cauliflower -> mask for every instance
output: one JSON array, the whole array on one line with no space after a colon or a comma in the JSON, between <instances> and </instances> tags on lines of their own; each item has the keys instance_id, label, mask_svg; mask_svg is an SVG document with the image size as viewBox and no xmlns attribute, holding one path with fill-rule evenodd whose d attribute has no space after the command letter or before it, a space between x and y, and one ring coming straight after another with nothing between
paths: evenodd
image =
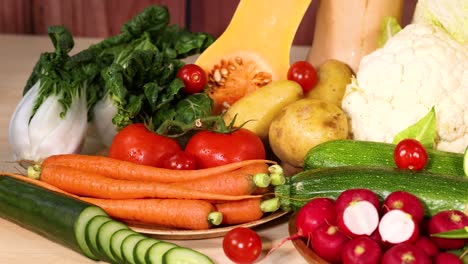
<instances>
[{"instance_id":1,"label":"cauliflower","mask_svg":"<svg viewBox=\"0 0 468 264\"><path fill-rule=\"evenodd\" d=\"M347 87L342 104L342 108L348 115L354 139L371 141L392 142L395 135L415 123L435 107L437 135L435 145L437 149L456 152L463 152L468 144L468 46L456 40L443 28L432 23L419 22L407 26L387 41L383 47L369 54L362 59L355 80Z\"/></svg>"}]
</instances>

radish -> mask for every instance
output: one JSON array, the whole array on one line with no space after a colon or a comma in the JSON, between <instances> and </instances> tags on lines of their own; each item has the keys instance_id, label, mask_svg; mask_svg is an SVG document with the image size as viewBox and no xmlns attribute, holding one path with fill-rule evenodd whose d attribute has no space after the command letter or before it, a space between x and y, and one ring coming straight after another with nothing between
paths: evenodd
<instances>
[{"instance_id":1,"label":"radish","mask_svg":"<svg viewBox=\"0 0 468 264\"><path fill-rule=\"evenodd\" d=\"M425 236L419 236L419 237L414 243L414 245L423 250L428 256L433 257L439 253L439 249L438 249L436 244L429 238Z\"/></svg>"},{"instance_id":2,"label":"radish","mask_svg":"<svg viewBox=\"0 0 468 264\"><path fill-rule=\"evenodd\" d=\"M374 205L377 210L380 210L380 201L378 196L372 191L368 189L360 188L353 189L349 189L342 192L337 198L335 202L336 210L338 215L342 213L348 206L355 202L364 200L369 202Z\"/></svg>"},{"instance_id":3,"label":"radish","mask_svg":"<svg viewBox=\"0 0 468 264\"><path fill-rule=\"evenodd\" d=\"M434 259L434 264L463 264L463 263L460 258L453 254L448 252L442 252L438 254L437 254Z\"/></svg>"},{"instance_id":4,"label":"radish","mask_svg":"<svg viewBox=\"0 0 468 264\"><path fill-rule=\"evenodd\" d=\"M348 205L342 212L337 214L337 224L340 229L346 234L352 237L361 235L365 235L370 236L376 229L378 225L379 221L379 214L377 209L373 204L366 200L362 200L360 201L354 202Z\"/></svg>"},{"instance_id":5,"label":"radish","mask_svg":"<svg viewBox=\"0 0 468 264\"><path fill-rule=\"evenodd\" d=\"M410 243L415 242L419 235L419 228L414 220L411 215L399 209L394 209L384 214L380 221L378 229L381 237L383 241L393 244L397 244L405 242Z\"/></svg>"},{"instance_id":6,"label":"radish","mask_svg":"<svg viewBox=\"0 0 468 264\"><path fill-rule=\"evenodd\" d=\"M394 209L399 209L411 215L417 224L421 223L424 217L424 208L422 202L414 195L408 192L402 191L396 191L389 194L385 199L383 203L383 213L387 212Z\"/></svg>"},{"instance_id":7,"label":"radish","mask_svg":"<svg viewBox=\"0 0 468 264\"><path fill-rule=\"evenodd\" d=\"M343 249L346 244L351 239L339 230L337 226L327 223L323 223L318 227L314 230L311 241L311 247L315 252L319 256L325 260L331 263L341 263L341 253Z\"/></svg>"},{"instance_id":8,"label":"radish","mask_svg":"<svg viewBox=\"0 0 468 264\"><path fill-rule=\"evenodd\" d=\"M298 231L297 234L309 240L313 232L317 227L326 222L330 224L336 224L335 201L329 198L320 197L311 200L302 207L299 211L296 217L296 226Z\"/></svg>"},{"instance_id":9,"label":"radish","mask_svg":"<svg viewBox=\"0 0 468 264\"><path fill-rule=\"evenodd\" d=\"M462 212L458 210L446 210L438 213L431 217L428 228L430 234L438 233L455 229L460 229L468 225L468 216ZM457 249L463 247L467 241L467 239L450 239L446 238L430 237L436 244L440 249Z\"/></svg>"},{"instance_id":10,"label":"radish","mask_svg":"<svg viewBox=\"0 0 468 264\"><path fill-rule=\"evenodd\" d=\"M383 254L382 260L381 264L431 264L432 262L431 258L421 249L412 244L402 243L404 244L399 244L394 246L388 250Z\"/></svg>"},{"instance_id":11,"label":"radish","mask_svg":"<svg viewBox=\"0 0 468 264\"><path fill-rule=\"evenodd\" d=\"M344 246L342 254L342 258L343 264L355 264L357 263L362 264L375 264L379 263L382 256L382 251L378 243L369 237L362 236L354 238L350 241Z\"/></svg>"}]
</instances>

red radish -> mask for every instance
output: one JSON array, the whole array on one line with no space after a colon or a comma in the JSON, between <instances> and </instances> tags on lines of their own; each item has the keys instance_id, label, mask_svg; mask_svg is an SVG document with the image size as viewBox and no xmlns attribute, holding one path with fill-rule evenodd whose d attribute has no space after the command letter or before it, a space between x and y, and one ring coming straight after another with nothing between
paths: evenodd
<instances>
[{"instance_id":1,"label":"red radish","mask_svg":"<svg viewBox=\"0 0 468 264\"><path fill-rule=\"evenodd\" d=\"M380 210L380 202L379 198L375 193L368 189L360 188L353 189L349 189L342 192L337 198L335 202L336 209L337 215L341 214L348 206L355 202L364 200L370 202L375 206L377 210Z\"/></svg>"},{"instance_id":2,"label":"red radish","mask_svg":"<svg viewBox=\"0 0 468 264\"><path fill-rule=\"evenodd\" d=\"M342 258L343 264L357 264L355 263L364 264L378 264L382 256L382 251L378 243L369 237L362 236L354 238L350 241L344 246L342 254Z\"/></svg>"},{"instance_id":3,"label":"red radish","mask_svg":"<svg viewBox=\"0 0 468 264\"><path fill-rule=\"evenodd\" d=\"M340 213L342 214L338 213L337 220L338 227L346 234L352 237L362 235L371 235L375 231L378 226L379 222L379 215L378 211L373 204L365 200L354 202L352 203Z\"/></svg>"},{"instance_id":4,"label":"red radish","mask_svg":"<svg viewBox=\"0 0 468 264\"><path fill-rule=\"evenodd\" d=\"M341 253L343 249L346 244L350 239L344 233L339 230L337 226L328 224L329 223L323 223L318 227L314 230L311 241L311 247L315 252L319 256L325 260L331 263L337 263L341 262Z\"/></svg>"},{"instance_id":5,"label":"red radish","mask_svg":"<svg viewBox=\"0 0 468 264\"><path fill-rule=\"evenodd\" d=\"M437 254L434 259L434 264L463 264L463 263L460 258L453 254L448 252L442 252L438 254Z\"/></svg>"},{"instance_id":6,"label":"red radish","mask_svg":"<svg viewBox=\"0 0 468 264\"><path fill-rule=\"evenodd\" d=\"M439 250L434 242L429 238L425 236L419 236L419 237L414 243L414 245L423 250L428 256L433 257L439 253Z\"/></svg>"},{"instance_id":7,"label":"red radish","mask_svg":"<svg viewBox=\"0 0 468 264\"><path fill-rule=\"evenodd\" d=\"M412 194L408 192L402 191L396 191L389 194L385 199L383 205L383 212L385 213L393 209L399 209L411 215L416 223L420 224L424 217L424 208L422 203L419 198Z\"/></svg>"},{"instance_id":8,"label":"red radish","mask_svg":"<svg viewBox=\"0 0 468 264\"><path fill-rule=\"evenodd\" d=\"M329 198L320 197L311 200L302 207L299 211L296 217L296 226L298 231L298 235L303 237L309 240L313 232L317 227L326 222L330 224L336 224L335 201Z\"/></svg>"},{"instance_id":9,"label":"red radish","mask_svg":"<svg viewBox=\"0 0 468 264\"><path fill-rule=\"evenodd\" d=\"M419 234L419 227L413 219L409 214L399 209L395 209L388 212L381 218L378 229L380 234L383 241L393 244L397 244L405 242L412 243L418 238Z\"/></svg>"},{"instance_id":10,"label":"red radish","mask_svg":"<svg viewBox=\"0 0 468 264\"><path fill-rule=\"evenodd\" d=\"M430 234L438 233L455 229L460 229L468 225L468 216L462 212L458 210L445 210L438 213L431 217L428 228ZM432 237L431 238L436 244L440 249L457 249L463 247L467 241L467 239L452 239Z\"/></svg>"},{"instance_id":11,"label":"red radish","mask_svg":"<svg viewBox=\"0 0 468 264\"><path fill-rule=\"evenodd\" d=\"M381 264L431 264L432 262L431 258L421 249L412 244L402 243L404 244L399 244L394 246L388 250L383 254L382 260Z\"/></svg>"}]
</instances>

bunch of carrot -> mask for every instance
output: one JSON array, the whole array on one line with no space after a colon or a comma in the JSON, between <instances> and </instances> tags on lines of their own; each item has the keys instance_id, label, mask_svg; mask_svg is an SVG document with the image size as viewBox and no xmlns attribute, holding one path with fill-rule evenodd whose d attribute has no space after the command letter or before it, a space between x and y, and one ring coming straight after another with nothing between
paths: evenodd
<instances>
[{"instance_id":1,"label":"bunch of carrot","mask_svg":"<svg viewBox=\"0 0 468 264\"><path fill-rule=\"evenodd\" d=\"M101 156L93 156L77 154L52 155L44 160L40 166L40 182L50 187L101 207L111 216L122 220L132 221L172 228L189 229L207 229L214 225L230 225L244 223L260 219L263 215L260 205L265 188L260 188L255 185L253 178L256 173L268 173L269 163L274 163L267 160L250 160L237 162L212 168L193 170L173 170L142 165ZM222 220L215 217L216 213L222 215Z\"/></svg>"}]
</instances>

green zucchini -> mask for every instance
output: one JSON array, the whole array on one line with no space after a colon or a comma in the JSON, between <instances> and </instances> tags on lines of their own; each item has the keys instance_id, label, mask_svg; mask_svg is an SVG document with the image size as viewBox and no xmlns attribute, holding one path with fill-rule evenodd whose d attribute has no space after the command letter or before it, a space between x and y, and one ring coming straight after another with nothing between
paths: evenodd
<instances>
[{"instance_id":1,"label":"green zucchini","mask_svg":"<svg viewBox=\"0 0 468 264\"><path fill-rule=\"evenodd\" d=\"M346 167L327 168L305 171L301 172L287 179L286 185L275 186L275 192L280 201L281 208L286 211L295 211L299 209L309 200L317 196L335 198L342 192L347 189L358 188L366 188L373 191L383 199L391 192L401 190L409 192L417 196L423 203L425 207L425 214L429 216L434 214L442 210L455 209L468 212L468 178L461 177L457 177L405 170L377 167L348 166Z\"/></svg>"},{"instance_id":2,"label":"green zucchini","mask_svg":"<svg viewBox=\"0 0 468 264\"><path fill-rule=\"evenodd\" d=\"M303 170L308 170L320 168L347 166L366 166L389 167L394 168L396 167L393 156L395 145L387 143L366 141L348 140L333 140L317 145L309 150L304 159ZM428 154L428 162L423 170L432 173L448 175L461 176L465 175L463 168L463 154L458 153L446 152L430 149L426 149Z\"/></svg>"},{"instance_id":3,"label":"green zucchini","mask_svg":"<svg viewBox=\"0 0 468 264\"><path fill-rule=\"evenodd\" d=\"M61 244L83 254L91 259L98 260L97 256L93 254L89 246L86 241L86 227L89 221L94 217L100 215L107 215L101 208L67 196L59 193L50 191L43 188L5 175L0 175L0 216L35 232L51 240Z\"/></svg>"}]
</instances>

